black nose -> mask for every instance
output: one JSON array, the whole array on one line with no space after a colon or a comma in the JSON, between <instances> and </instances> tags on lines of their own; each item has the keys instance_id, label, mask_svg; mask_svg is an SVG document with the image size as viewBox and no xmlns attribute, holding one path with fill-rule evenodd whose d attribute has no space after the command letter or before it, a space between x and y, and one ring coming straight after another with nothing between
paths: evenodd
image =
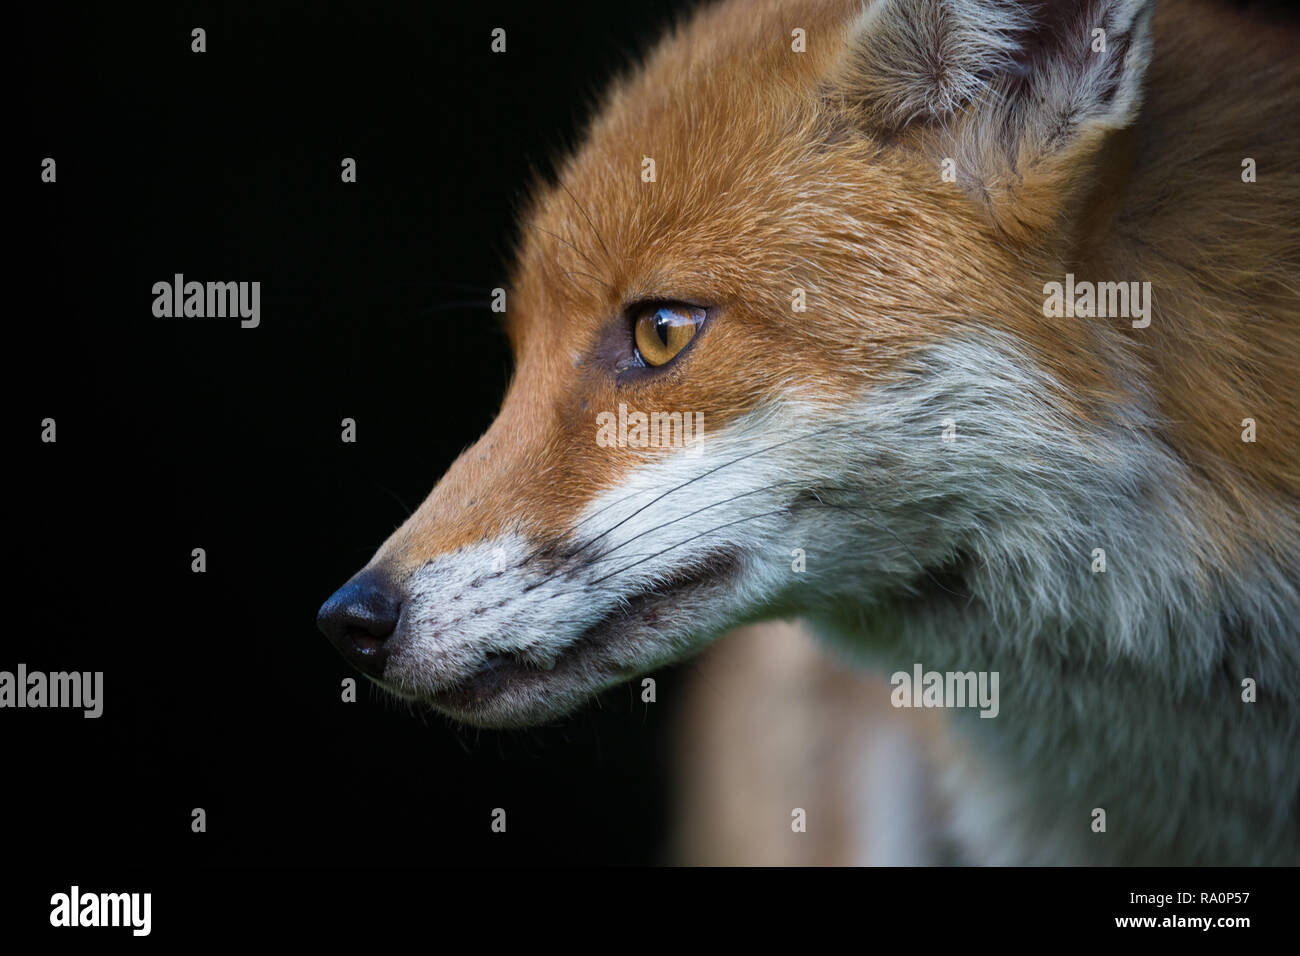
<instances>
[{"instance_id":1,"label":"black nose","mask_svg":"<svg viewBox=\"0 0 1300 956\"><path fill-rule=\"evenodd\" d=\"M381 677L388 657L389 639L397 628L402 604L400 595L381 570L370 568L357 574L326 601L318 613L317 625L349 662L363 672L374 677Z\"/></svg>"}]
</instances>

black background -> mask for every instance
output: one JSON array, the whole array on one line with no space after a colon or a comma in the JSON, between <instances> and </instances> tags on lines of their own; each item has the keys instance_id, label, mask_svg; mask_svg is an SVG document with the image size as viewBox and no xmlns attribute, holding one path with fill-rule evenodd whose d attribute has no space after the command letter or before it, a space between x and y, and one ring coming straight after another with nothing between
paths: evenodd
<instances>
[{"instance_id":1,"label":"black background","mask_svg":"<svg viewBox=\"0 0 1300 956\"><path fill-rule=\"evenodd\" d=\"M313 626L317 606L359 568L493 418L509 377L510 355L488 295L507 280L517 212L535 171L545 174L575 139L595 95L669 23L680 4L522 3L335 5L256 2L205 7L41 6L13 50L19 70L20 132L9 154L17 192L7 359L14 392L8 447L23 450L11 465L11 614L0 669L105 671L105 716L95 721L69 711L7 710L2 730L14 824L8 849L105 862L278 864L644 862L666 859L672 703L686 670L659 675L659 704L645 705L626 687L557 726L511 733L469 731L387 700L347 666ZM199 281L261 281L261 327L243 330L236 319L155 319L151 286L177 273ZM340 701L342 678L359 677L358 703ZM508 834L490 833L492 808L508 810ZM508 53L490 53L490 31L507 29ZM342 158L357 159L358 183L340 182ZM207 29L207 53L191 53L191 28ZM57 160L57 184L40 183L40 161ZM57 420L57 444L39 442L43 418ZM207 834L191 833L192 808L207 810ZM357 420L358 442L340 441L342 418ZM206 548L208 572L190 572L194 547Z\"/></svg>"}]
</instances>

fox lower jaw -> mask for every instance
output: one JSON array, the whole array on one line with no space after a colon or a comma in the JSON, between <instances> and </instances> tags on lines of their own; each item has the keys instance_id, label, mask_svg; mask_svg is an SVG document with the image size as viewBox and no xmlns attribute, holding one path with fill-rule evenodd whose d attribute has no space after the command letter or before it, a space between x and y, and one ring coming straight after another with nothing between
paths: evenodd
<instances>
[{"instance_id":1,"label":"fox lower jaw","mask_svg":"<svg viewBox=\"0 0 1300 956\"><path fill-rule=\"evenodd\" d=\"M552 598L569 606L573 615L527 626L533 611L523 599L517 606L481 607L468 612L476 618L503 611L501 630L477 638L477 628L462 630L459 637L444 640L442 619L421 608L421 584L413 581L413 639L398 648L377 684L398 696L427 703L439 712L467 724L497 728L532 726L560 717L581 707L599 692L690 655L729 626L731 617L722 611L740 573L740 564L731 554L719 551L691 563L681 572L629 594L620 594L610 609L587 624L597 600L575 592ZM513 582L503 585L513 592L524 591L528 586ZM440 578L439 568L425 571L424 578ZM472 560L472 555L460 552L461 559Z\"/></svg>"}]
</instances>

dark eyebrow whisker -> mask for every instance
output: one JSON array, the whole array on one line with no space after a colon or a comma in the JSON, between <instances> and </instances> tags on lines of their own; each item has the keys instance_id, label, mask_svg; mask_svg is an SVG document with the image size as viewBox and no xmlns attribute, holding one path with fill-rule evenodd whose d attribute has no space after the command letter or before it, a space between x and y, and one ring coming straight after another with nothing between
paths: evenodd
<instances>
[{"instance_id":1,"label":"dark eyebrow whisker","mask_svg":"<svg viewBox=\"0 0 1300 956\"><path fill-rule=\"evenodd\" d=\"M575 244L571 241L539 225L535 225L534 228L548 235L572 249L589 265L594 269L599 270L600 267Z\"/></svg>"},{"instance_id":2,"label":"dark eyebrow whisker","mask_svg":"<svg viewBox=\"0 0 1300 956\"><path fill-rule=\"evenodd\" d=\"M575 204L600 245L606 256L607 260L612 260L613 258L601 235L595 226L587 212L577 198L561 180L558 184Z\"/></svg>"}]
</instances>

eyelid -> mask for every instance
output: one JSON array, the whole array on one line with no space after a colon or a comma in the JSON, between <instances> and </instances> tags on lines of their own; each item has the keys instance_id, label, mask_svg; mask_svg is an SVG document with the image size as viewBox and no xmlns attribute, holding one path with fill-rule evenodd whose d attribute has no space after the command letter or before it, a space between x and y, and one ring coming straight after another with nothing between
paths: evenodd
<instances>
[{"instance_id":1,"label":"eyelid","mask_svg":"<svg viewBox=\"0 0 1300 956\"><path fill-rule=\"evenodd\" d=\"M654 307L675 307L699 310L707 313L712 307L690 298L674 298L670 296L647 296L628 302L623 309L624 315L630 317L637 315L643 310Z\"/></svg>"}]
</instances>

